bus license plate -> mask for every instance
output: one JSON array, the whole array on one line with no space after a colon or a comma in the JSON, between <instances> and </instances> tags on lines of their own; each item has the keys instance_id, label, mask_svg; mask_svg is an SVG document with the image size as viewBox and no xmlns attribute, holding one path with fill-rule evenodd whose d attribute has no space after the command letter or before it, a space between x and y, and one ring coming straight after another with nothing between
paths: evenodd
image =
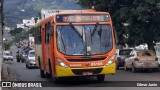
<instances>
[{"instance_id":1,"label":"bus license plate","mask_svg":"<svg viewBox=\"0 0 160 90\"><path fill-rule=\"evenodd\" d=\"M84 72L81 74L86 76L87 75L93 75L93 72Z\"/></svg>"}]
</instances>

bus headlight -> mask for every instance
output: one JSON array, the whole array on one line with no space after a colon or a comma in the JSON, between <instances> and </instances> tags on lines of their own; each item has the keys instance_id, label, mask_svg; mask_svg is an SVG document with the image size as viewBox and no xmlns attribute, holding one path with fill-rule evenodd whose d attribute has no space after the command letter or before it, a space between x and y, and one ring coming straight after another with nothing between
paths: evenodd
<instances>
[{"instance_id":1,"label":"bus headlight","mask_svg":"<svg viewBox=\"0 0 160 90\"><path fill-rule=\"evenodd\" d=\"M61 66L67 68L68 67L62 60L58 58L57 60L60 65Z\"/></svg>"},{"instance_id":2,"label":"bus headlight","mask_svg":"<svg viewBox=\"0 0 160 90\"><path fill-rule=\"evenodd\" d=\"M108 66L108 65L112 64L115 58L115 55L113 55L107 63L106 65Z\"/></svg>"}]
</instances>

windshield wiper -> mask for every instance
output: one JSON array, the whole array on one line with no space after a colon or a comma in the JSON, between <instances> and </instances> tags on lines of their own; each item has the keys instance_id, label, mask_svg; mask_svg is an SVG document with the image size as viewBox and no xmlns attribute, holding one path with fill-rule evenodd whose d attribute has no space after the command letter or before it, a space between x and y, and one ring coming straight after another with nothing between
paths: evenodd
<instances>
[{"instance_id":1,"label":"windshield wiper","mask_svg":"<svg viewBox=\"0 0 160 90\"><path fill-rule=\"evenodd\" d=\"M73 30L77 33L80 38L82 38L82 36L74 26L72 23L69 24Z\"/></svg>"},{"instance_id":2,"label":"windshield wiper","mask_svg":"<svg viewBox=\"0 0 160 90\"><path fill-rule=\"evenodd\" d=\"M64 42L61 31L63 28L63 26L60 30L60 35L61 33L60 37L63 45L63 47L65 51L66 54L66 47L64 43Z\"/></svg>"},{"instance_id":3,"label":"windshield wiper","mask_svg":"<svg viewBox=\"0 0 160 90\"><path fill-rule=\"evenodd\" d=\"M92 38L95 33L95 31L96 31L99 24L98 22L97 22L94 28L92 34L91 32L91 36Z\"/></svg>"}]
</instances>

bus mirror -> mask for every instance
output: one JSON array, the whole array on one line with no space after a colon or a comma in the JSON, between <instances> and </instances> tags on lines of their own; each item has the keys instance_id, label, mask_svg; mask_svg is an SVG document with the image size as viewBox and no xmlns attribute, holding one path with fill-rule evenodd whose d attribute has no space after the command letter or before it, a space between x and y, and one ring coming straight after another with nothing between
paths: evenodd
<instances>
[{"instance_id":1,"label":"bus mirror","mask_svg":"<svg viewBox=\"0 0 160 90\"><path fill-rule=\"evenodd\" d=\"M54 34L54 29L52 27L50 30L50 36L53 36Z\"/></svg>"}]
</instances>

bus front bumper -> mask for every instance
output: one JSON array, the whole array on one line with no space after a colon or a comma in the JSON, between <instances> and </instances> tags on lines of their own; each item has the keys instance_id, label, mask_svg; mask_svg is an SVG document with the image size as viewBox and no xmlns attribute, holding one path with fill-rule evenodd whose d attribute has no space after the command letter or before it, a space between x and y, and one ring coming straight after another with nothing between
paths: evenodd
<instances>
[{"instance_id":1,"label":"bus front bumper","mask_svg":"<svg viewBox=\"0 0 160 90\"><path fill-rule=\"evenodd\" d=\"M56 66L56 77L63 77L78 76L94 76L98 75L111 74L115 74L116 70L115 67L116 69L116 65L117 64L113 63L107 66L94 67L80 68L67 68L59 66Z\"/></svg>"}]
</instances>

